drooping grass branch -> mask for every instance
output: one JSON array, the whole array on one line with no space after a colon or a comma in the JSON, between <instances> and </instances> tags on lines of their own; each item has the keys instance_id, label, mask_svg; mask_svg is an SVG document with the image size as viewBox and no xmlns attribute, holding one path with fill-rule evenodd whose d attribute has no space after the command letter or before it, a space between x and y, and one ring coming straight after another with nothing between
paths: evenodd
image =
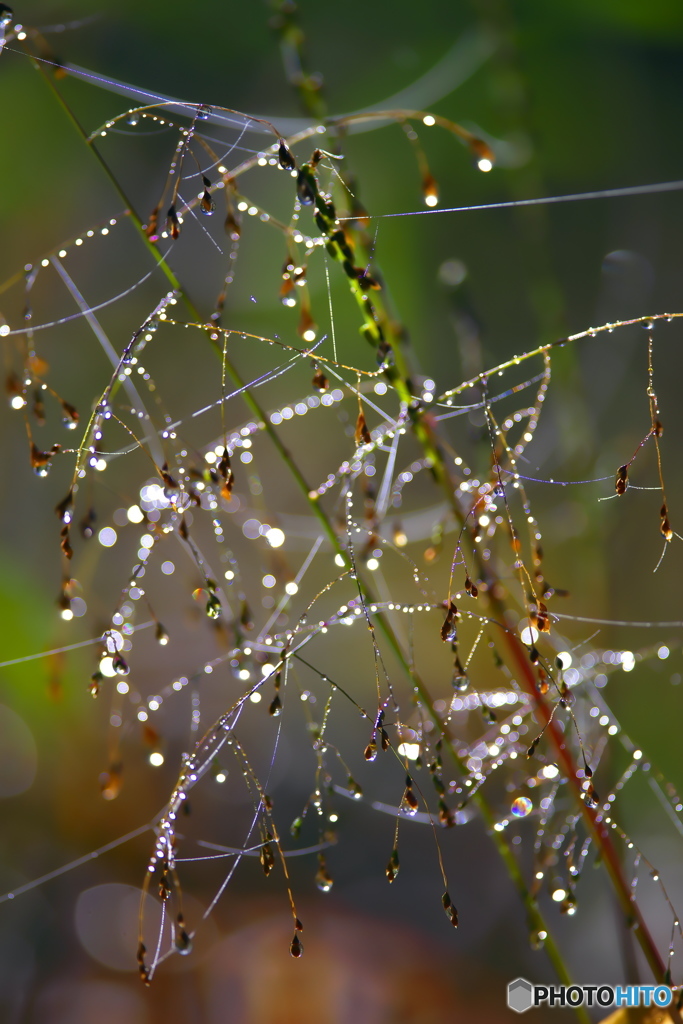
<instances>
[{"instance_id":1,"label":"drooping grass branch","mask_svg":"<svg viewBox=\"0 0 683 1024\"><path fill-rule=\"evenodd\" d=\"M429 602L430 616L438 609L447 616L441 628L441 640L451 647L454 663L453 684L456 692L466 692L477 659L488 642L499 670L509 679L528 713L534 716L540 731L527 748L529 758L534 757L542 739L559 765L574 807L570 853L578 840L577 824L582 820L586 835L581 859L591 844L604 863L627 925L632 929L657 983L670 982L670 974L656 945L619 860L603 811L596 809L598 802L591 779L593 771L586 753L578 719L572 707L572 694L546 652L556 621L545 603L553 595L541 572L543 556L537 538L537 527L522 485L518 466L538 423L550 378L550 357L555 349L635 323L651 324L680 317L682 313L660 314L607 324L543 345L511 357L438 396L430 392L425 398L416 386L402 328L384 300L383 276L374 264L356 188L351 203L350 175L337 173L339 149L345 128L354 121L368 118L380 123L389 119L405 127L412 118L447 129L465 143L485 171L493 155L482 140L446 119L411 110L362 113L343 119L328 118L325 127L334 139L330 152L318 148L303 162L296 155L297 148L317 137L315 128L285 140L274 125L265 125L274 141L230 171L221 164L214 146L200 137L203 104L190 110L191 128L179 128L180 134L157 206L146 222L136 209L100 151L98 140L105 132L87 134L41 61L35 64L61 106L124 205L126 215L149 256L166 277L170 290L154 307L152 314L130 336L119 358L72 277L53 259L58 273L115 368L88 421L78 450L70 494L57 508L66 527L70 526L76 479L87 472L89 460L101 454L90 450L100 425L102 412L123 385L133 405L140 406L149 432L147 437L129 427L123 418L112 413L110 419L125 431L130 451L141 448L149 458L174 516L166 532L174 533L199 570L203 583L196 593L205 600L208 618L220 619L221 599L199 544L190 534L184 514L192 505L201 509L201 494L188 484L189 476L175 478L175 467L167 465L163 443L168 433L158 434L138 392L122 371L152 319L202 332L220 361L221 372L221 419L222 445L210 451L209 468L194 471L193 479L227 502L231 500L235 476L231 459L235 453L226 422L226 380L232 381L235 395L240 395L300 493L318 531L310 559L321 545L335 556L342 573L321 589L293 628L280 635L271 628L277 620L277 609L259 637L266 654L266 643L276 640L271 652L277 656L265 679L275 678L275 694L270 705L271 716L278 717L289 671L294 674L295 661L305 664L294 645L297 636L314 637L328 630L327 619L314 626L305 622L317 599L336 591L341 582L354 587L354 612L367 626L371 637L378 708L366 711L344 691L373 727L372 739L366 750L366 760L373 761L378 743L395 754L408 777L398 809L415 810L419 802L413 790L422 793L413 776L408 754L400 751L401 742L391 743L386 732L384 716L388 708L397 716L393 726L400 742L404 725L379 641L392 655L409 684L416 719L438 737L437 744L421 739L426 750L433 745L436 751L429 769L439 800L439 815L426 814L431 823L454 824L453 813L444 799L439 750L444 747L461 774L473 773L467 784L475 783L460 805L475 804L525 908L532 932L544 937L545 948L561 981L570 983L569 973L536 898L540 887L526 880L505 830L508 821L501 822L483 786L488 777L486 771L479 773L469 765L473 746L463 751L460 738L452 723L452 708L437 710L433 688L415 662L412 640L404 641L392 615L395 610L385 596L381 576L373 580L369 556L392 548L402 555L418 586L422 586L419 568L401 549L408 540L395 523L394 544L380 534L392 501L398 508L404 473L394 479L400 439L407 430L420 453L410 465L409 476L422 472L430 477L440 501L437 526L433 528L429 559L435 558L446 532L453 530L457 536L447 593L444 588L442 605ZM224 290L210 316L204 316L169 262L173 246L163 253L161 239L169 236L174 244L181 236L184 218L195 211L211 215L219 188L224 191L232 240L240 233L234 206L247 203L238 179L254 166L277 163L290 176L297 218L309 214L319 235L309 253L318 252L323 256L331 312L332 308L330 275L337 274L346 284L357 309L362 334L374 354L376 368L369 370L351 365L353 361L337 353L337 338L333 338L333 358L321 351L305 281L305 267L299 265L294 255L301 240L298 229L265 211L261 204L249 208L285 238L289 258L283 276L286 297L298 293L301 312L299 332L304 344L298 347L254 332L242 332L222 325ZM331 387L326 375L337 376L352 407L356 425L347 424L345 444L349 459L319 488L313 486L296 449L285 441L284 431L255 392L260 380L251 380L238 369L238 360L228 349L228 339L238 332L245 341L273 344L286 352L291 363L312 361L315 371L313 386L320 394ZM283 874L287 878L286 863L266 791L251 764L247 751L237 736L237 723L249 698L261 689L263 683L253 686L198 739L186 762L168 807L175 813L177 800L210 770L220 750L227 747L244 777L254 811L250 833L258 827L261 837L259 857L267 875L275 864L273 849L279 852ZM474 391L478 400L467 407L479 409L487 426L482 438L491 463L473 488L468 487L461 461L439 424L435 409L444 416L460 411L453 401L468 390ZM191 934L186 930L173 844L157 827L159 855L145 881L145 892L153 872L163 888L164 907L172 893L178 892L178 910L173 925L175 949L187 953ZM654 438L662 502L660 528L666 547L674 535L666 498L659 440L661 433L659 406L653 382L653 341L649 331L648 394L651 429L646 439ZM540 357L543 361L542 373L499 394L489 395L493 377ZM459 608L462 570L465 578L463 601L477 600L484 613L470 616L478 629L469 653L463 654L458 646L458 625L470 614ZM316 760L316 788L323 788L326 775L324 743L332 699L332 689L326 699L322 725L311 722ZM371 430L367 420L382 409L372 403L371 386L379 384L398 401L398 414L384 419L379 428ZM498 417L496 403L520 392L537 383L536 398L515 417ZM507 536L512 558L507 563L501 555L482 554L481 531L486 528ZM236 650L244 648L251 621L244 598L240 610L232 613L231 628ZM186 202L181 196L180 175L185 161L195 168L204 190ZM427 206L435 205L438 195L422 149L415 148ZM44 468L55 452L41 453L32 439L29 410L23 410L35 469ZM377 458L390 449L378 498L367 481L375 472ZM126 664L110 630L102 638L115 668ZM283 42L300 63L297 73L303 74L291 24L280 25ZM452 900L444 872L443 907L450 922L457 923L456 899ZM150 524L145 540L145 551L158 550L165 531ZM188 324L166 312L178 299L183 301L190 317ZM623 495L628 484L628 462L617 471L616 494ZM330 478L341 490L336 509L331 511L324 496L331 486ZM330 882L322 847L318 851L321 889ZM299 926L292 895L288 888L295 927L293 954L300 952ZM211 183L203 166L206 159L217 165L221 181ZM521 638L511 622L522 608L527 624ZM359 526L353 504L356 491L361 495L365 518ZM519 503L528 529L528 540L522 541L517 525ZM69 611L71 579L65 576L62 595L63 609ZM526 425L523 441L513 442L508 437L522 420ZM143 563L142 556L123 591L124 597L136 581ZM392 881L398 866L397 838L387 877ZM39 395L30 413L37 419L45 417ZM142 977L150 976L144 948L139 954ZM72 555L67 533L62 535L62 548L67 559ZM168 204L165 233L159 226L161 211ZM159 643L165 634L152 610ZM342 205L348 202L353 219L341 215ZM310 83L304 83L304 99L311 104ZM349 775L341 752L330 749ZM33 380L42 388L43 378L34 367ZM498 510L498 503L502 503L501 514L492 527L491 518ZM225 664L230 655L220 654L214 664ZM328 192L324 174L331 171L332 184ZM365 546L356 545L356 536L365 534ZM559 720L566 713L567 730L563 732ZM345 613L338 612L333 622L343 622ZM243 126L250 123L248 116L240 114ZM439 648L436 627L430 633ZM384 698L382 686L386 684L390 697ZM522 799L520 813L528 812ZM346 380L345 373L355 379L355 384ZM123 597L117 606L117 616L123 605ZM152 108L139 108L141 116ZM49 393L62 402L53 388ZM492 762L491 771L503 762ZM153 965L161 959L158 949ZM410 610L404 603L400 610Z\"/></svg>"}]
</instances>

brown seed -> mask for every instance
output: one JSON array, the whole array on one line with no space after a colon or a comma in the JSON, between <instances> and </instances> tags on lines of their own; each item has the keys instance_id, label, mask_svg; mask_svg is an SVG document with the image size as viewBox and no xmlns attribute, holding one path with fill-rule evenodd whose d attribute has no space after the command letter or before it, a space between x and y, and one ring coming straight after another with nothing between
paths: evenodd
<instances>
[{"instance_id":1,"label":"brown seed","mask_svg":"<svg viewBox=\"0 0 683 1024\"><path fill-rule=\"evenodd\" d=\"M355 441L357 446L365 444L370 444L372 440L363 411L361 409L358 414L355 430Z\"/></svg>"}]
</instances>

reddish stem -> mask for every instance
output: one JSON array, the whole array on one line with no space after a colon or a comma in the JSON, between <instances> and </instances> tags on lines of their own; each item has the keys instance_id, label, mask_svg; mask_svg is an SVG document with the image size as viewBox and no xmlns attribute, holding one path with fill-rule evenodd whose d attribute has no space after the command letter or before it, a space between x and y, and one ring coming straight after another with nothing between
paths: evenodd
<instances>
[{"instance_id":1,"label":"reddish stem","mask_svg":"<svg viewBox=\"0 0 683 1024\"><path fill-rule=\"evenodd\" d=\"M513 633L506 630L506 639L510 653L519 671L519 681L526 693L533 699L537 718L554 748L559 762L579 804L588 830L600 851L626 919L633 929L638 942L657 982L665 985L666 968L623 873L619 858L610 837L610 829L586 803L577 770L563 734L552 717L552 710L537 690L536 682L526 649ZM676 1010L668 1008L673 1020L680 1022L681 1018Z\"/></svg>"}]
</instances>

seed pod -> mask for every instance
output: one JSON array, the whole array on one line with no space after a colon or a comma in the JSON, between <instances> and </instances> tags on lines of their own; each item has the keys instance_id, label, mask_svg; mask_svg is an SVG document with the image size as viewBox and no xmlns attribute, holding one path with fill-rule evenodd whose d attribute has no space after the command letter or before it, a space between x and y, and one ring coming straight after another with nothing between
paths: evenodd
<instances>
[{"instance_id":1,"label":"seed pod","mask_svg":"<svg viewBox=\"0 0 683 1024\"><path fill-rule=\"evenodd\" d=\"M284 139L280 137L278 151L278 161L281 168L288 171L294 170L296 167L296 162L293 154Z\"/></svg>"},{"instance_id":2,"label":"seed pod","mask_svg":"<svg viewBox=\"0 0 683 1024\"><path fill-rule=\"evenodd\" d=\"M385 874L389 883L393 883L398 875L399 869L399 858L398 851L395 847L392 851L389 861L385 869Z\"/></svg>"},{"instance_id":3,"label":"seed pod","mask_svg":"<svg viewBox=\"0 0 683 1024\"><path fill-rule=\"evenodd\" d=\"M539 602L536 619L536 625L540 633L541 632L550 632L550 622L547 607L543 602Z\"/></svg>"},{"instance_id":4,"label":"seed pod","mask_svg":"<svg viewBox=\"0 0 683 1024\"><path fill-rule=\"evenodd\" d=\"M458 927L458 916L457 911L451 900L449 893L445 891L442 897L442 904L445 912L453 927Z\"/></svg>"},{"instance_id":5,"label":"seed pod","mask_svg":"<svg viewBox=\"0 0 683 1024\"><path fill-rule=\"evenodd\" d=\"M623 465L618 469L615 482L615 488L617 495L623 495L628 487L628 465Z\"/></svg>"},{"instance_id":6,"label":"seed pod","mask_svg":"<svg viewBox=\"0 0 683 1024\"><path fill-rule=\"evenodd\" d=\"M276 693L275 697L274 697L269 706L269 714L274 717L280 716L282 709L282 704L279 695Z\"/></svg>"},{"instance_id":7,"label":"seed pod","mask_svg":"<svg viewBox=\"0 0 683 1024\"><path fill-rule=\"evenodd\" d=\"M180 225L175 206L176 205L172 203L167 212L167 226L172 238L175 240L179 237L180 229Z\"/></svg>"},{"instance_id":8,"label":"seed pod","mask_svg":"<svg viewBox=\"0 0 683 1024\"><path fill-rule=\"evenodd\" d=\"M451 601L445 618L441 628L441 641L453 643L457 641L457 630L455 621L457 617L457 608L453 601Z\"/></svg>"},{"instance_id":9,"label":"seed pod","mask_svg":"<svg viewBox=\"0 0 683 1024\"><path fill-rule=\"evenodd\" d=\"M372 440L363 411L360 409L358 416L355 429L355 441L357 446L364 444L370 444Z\"/></svg>"}]
</instances>

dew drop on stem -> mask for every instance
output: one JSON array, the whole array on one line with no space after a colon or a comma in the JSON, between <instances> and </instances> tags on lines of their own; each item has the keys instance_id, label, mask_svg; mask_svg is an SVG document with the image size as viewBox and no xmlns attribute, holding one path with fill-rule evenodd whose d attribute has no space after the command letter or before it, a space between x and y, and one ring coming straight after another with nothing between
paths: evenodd
<instances>
[{"instance_id":1,"label":"dew drop on stem","mask_svg":"<svg viewBox=\"0 0 683 1024\"><path fill-rule=\"evenodd\" d=\"M80 418L79 414L75 407L66 401L61 402L63 417L62 422L65 428L71 430L76 429Z\"/></svg>"},{"instance_id":2,"label":"dew drop on stem","mask_svg":"<svg viewBox=\"0 0 683 1024\"><path fill-rule=\"evenodd\" d=\"M269 842L267 842L260 848L259 857L262 869L265 876L268 877L274 866L275 860L272 848Z\"/></svg>"},{"instance_id":3,"label":"dew drop on stem","mask_svg":"<svg viewBox=\"0 0 683 1024\"><path fill-rule=\"evenodd\" d=\"M366 422L365 416L362 410L360 410L357 418L354 437L357 446L365 444L370 444L372 439Z\"/></svg>"},{"instance_id":4,"label":"dew drop on stem","mask_svg":"<svg viewBox=\"0 0 683 1024\"><path fill-rule=\"evenodd\" d=\"M348 788L351 792L354 799L361 799L363 795L363 791L362 788L356 781L353 777L349 776L347 784Z\"/></svg>"},{"instance_id":5,"label":"dew drop on stem","mask_svg":"<svg viewBox=\"0 0 683 1024\"><path fill-rule=\"evenodd\" d=\"M235 242L239 240L241 233L241 224L232 210L228 210L224 224L225 233Z\"/></svg>"},{"instance_id":6,"label":"dew drop on stem","mask_svg":"<svg viewBox=\"0 0 683 1024\"><path fill-rule=\"evenodd\" d=\"M207 616L211 619L215 620L219 618L221 613L221 603L218 597L213 593L209 593L205 610Z\"/></svg>"},{"instance_id":7,"label":"dew drop on stem","mask_svg":"<svg viewBox=\"0 0 683 1024\"><path fill-rule=\"evenodd\" d=\"M37 476L45 478L48 475L51 463L52 452L44 452L37 448L36 444L31 442L30 458L32 467Z\"/></svg>"},{"instance_id":8,"label":"dew drop on stem","mask_svg":"<svg viewBox=\"0 0 683 1024\"><path fill-rule=\"evenodd\" d=\"M404 792L402 803L402 809L405 814L412 817L416 814L419 806L418 800L412 788L412 784L408 784Z\"/></svg>"},{"instance_id":9,"label":"dew drop on stem","mask_svg":"<svg viewBox=\"0 0 683 1024\"><path fill-rule=\"evenodd\" d=\"M297 178L297 196L300 202L305 205L312 205L315 200L317 192L317 186L314 174L312 172L309 165L304 165L299 171Z\"/></svg>"},{"instance_id":10,"label":"dew drop on stem","mask_svg":"<svg viewBox=\"0 0 683 1024\"><path fill-rule=\"evenodd\" d=\"M137 949L137 959L139 976L142 982L148 987L150 983L149 974L149 969L146 965L145 960L146 948L144 944L140 942Z\"/></svg>"},{"instance_id":11,"label":"dew drop on stem","mask_svg":"<svg viewBox=\"0 0 683 1024\"><path fill-rule=\"evenodd\" d=\"M457 629L456 624L457 614L457 606L451 601L445 618L441 628L441 641L453 643L457 641Z\"/></svg>"},{"instance_id":12,"label":"dew drop on stem","mask_svg":"<svg viewBox=\"0 0 683 1024\"><path fill-rule=\"evenodd\" d=\"M175 206L175 204L171 204L167 212L167 226L172 238L175 240L179 237L180 229L180 225Z\"/></svg>"},{"instance_id":13,"label":"dew drop on stem","mask_svg":"<svg viewBox=\"0 0 683 1024\"><path fill-rule=\"evenodd\" d=\"M454 827L456 823L455 813L452 809L448 807L444 800L440 798L438 805L438 818L439 822L443 827L450 828Z\"/></svg>"},{"instance_id":14,"label":"dew drop on stem","mask_svg":"<svg viewBox=\"0 0 683 1024\"><path fill-rule=\"evenodd\" d=\"M73 550L70 543L70 531L68 523L62 527L60 534L60 546L63 553L67 559L71 559L73 555Z\"/></svg>"},{"instance_id":15,"label":"dew drop on stem","mask_svg":"<svg viewBox=\"0 0 683 1024\"><path fill-rule=\"evenodd\" d=\"M455 907L447 890L442 897L442 904L447 917L453 926L454 927L458 927L458 915Z\"/></svg>"},{"instance_id":16,"label":"dew drop on stem","mask_svg":"<svg viewBox=\"0 0 683 1024\"><path fill-rule=\"evenodd\" d=\"M389 883L393 883L398 875L400 865L399 860L398 849L394 848L385 869L385 874Z\"/></svg>"},{"instance_id":17,"label":"dew drop on stem","mask_svg":"<svg viewBox=\"0 0 683 1024\"><path fill-rule=\"evenodd\" d=\"M42 396L42 392L40 390L36 390L34 394L32 406L31 410L36 422L40 426L44 426L46 421L45 408Z\"/></svg>"},{"instance_id":18,"label":"dew drop on stem","mask_svg":"<svg viewBox=\"0 0 683 1024\"><path fill-rule=\"evenodd\" d=\"M118 650L112 657L112 668L119 674L124 675L128 675L130 671L129 665Z\"/></svg>"},{"instance_id":19,"label":"dew drop on stem","mask_svg":"<svg viewBox=\"0 0 683 1024\"><path fill-rule=\"evenodd\" d=\"M79 523L79 528L81 535L84 540L88 540L92 538L94 534L95 525L97 517L93 508L91 506Z\"/></svg>"},{"instance_id":20,"label":"dew drop on stem","mask_svg":"<svg viewBox=\"0 0 683 1024\"><path fill-rule=\"evenodd\" d=\"M66 496L55 507L55 512L63 523L68 524L72 521L72 512L74 499L73 496L73 490L70 490Z\"/></svg>"},{"instance_id":21,"label":"dew drop on stem","mask_svg":"<svg viewBox=\"0 0 683 1024\"><path fill-rule=\"evenodd\" d=\"M296 167L296 162L294 156L284 139L280 137L278 149L278 161L281 168L288 171L294 170Z\"/></svg>"},{"instance_id":22,"label":"dew drop on stem","mask_svg":"<svg viewBox=\"0 0 683 1024\"><path fill-rule=\"evenodd\" d=\"M183 915L178 913L175 934L174 945L176 952L182 955L189 955L192 950L192 941L185 929Z\"/></svg>"},{"instance_id":23,"label":"dew drop on stem","mask_svg":"<svg viewBox=\"0 0 683 1024\"><path fill-rule=\"evenodd\" d=\"M318 859L319 865L315 878L316 886L323 892L328 892L332 889L334 882L327 868L326 860L323 854L320 854Z\"/></svg>"}]
</instances>

